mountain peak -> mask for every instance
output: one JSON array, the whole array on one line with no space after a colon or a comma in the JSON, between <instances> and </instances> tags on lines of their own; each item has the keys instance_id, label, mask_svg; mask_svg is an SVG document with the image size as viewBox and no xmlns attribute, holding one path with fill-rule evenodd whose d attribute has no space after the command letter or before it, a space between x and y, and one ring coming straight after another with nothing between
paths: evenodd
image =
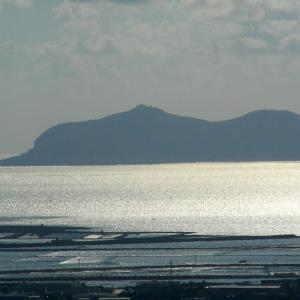
<instances>
[{"instance_id":1,"label":"mountain peak","mask_svg":"<svg viewBox=\"0 0 300 300\"><path fill-rule=\"evenodd\" d=\"M138 113L165 113L162 109L151 106L146 105L142 104L137 105L135 108L134 108L131 110L130 111Z\"/></svg>"},{"instance_id":2,"label":"mountain peak","mask_svg":"<svg viewBox=\"0 0 300 300\"><path fill-rule=\"evenodd\" d=\"M275 110L266 109L262 110L259 110L250 112L239 118L258 118L265 119L267 118L276 120L281 119L298 119L299 117L299 115L293 112L286 110Z\"/></svg>"}]
</instances>

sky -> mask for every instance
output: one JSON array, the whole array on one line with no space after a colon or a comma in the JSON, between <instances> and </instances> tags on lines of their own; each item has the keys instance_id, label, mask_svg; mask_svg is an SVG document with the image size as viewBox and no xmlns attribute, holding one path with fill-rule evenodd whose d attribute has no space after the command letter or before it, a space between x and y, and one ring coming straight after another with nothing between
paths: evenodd
<instances>
[{"instance_id":1,"label":"sky","mask_svg":"<svg viewBox=\"0 0 300 300\"><path fill-rule=\"evenodd\" d=\"M300 0L0 0L0 154L23 152L32 146L34 139L50 126L63 122L100 118L109 114L127 110L141 103L158 107L175 114L192 116L210 120L222 120L242 115L250 111L261 109L287 109L300 114Z\"/></svg>"}]
</instances>

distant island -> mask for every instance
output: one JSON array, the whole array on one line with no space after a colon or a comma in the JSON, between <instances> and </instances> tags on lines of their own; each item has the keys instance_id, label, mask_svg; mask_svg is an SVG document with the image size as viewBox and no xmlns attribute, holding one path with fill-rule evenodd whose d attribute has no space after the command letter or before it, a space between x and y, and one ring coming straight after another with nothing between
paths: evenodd
<instances>
[{"instance_id":1,"label":"distant island","mask_svg":"<svg viewBox=\"0 0 300 300\"><path fill-rule=\"evenodd\" d=\"M41 136L37 138L32 149L23 154L0 161L0 166L78 165L144 164L165 163L247 161L289 161L300 160L300 115L287 111L263 110L255 111L231 120L212 122L195 118L178 116L150 106L140 105L128 111L108 116L98 120L60 124L45 131Z\"/></svg>"}]
</instances>

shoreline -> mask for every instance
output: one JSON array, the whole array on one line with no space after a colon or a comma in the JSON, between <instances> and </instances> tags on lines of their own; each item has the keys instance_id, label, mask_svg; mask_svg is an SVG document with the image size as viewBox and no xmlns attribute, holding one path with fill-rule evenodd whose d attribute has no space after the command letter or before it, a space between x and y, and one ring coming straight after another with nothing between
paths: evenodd
<instances>
[{"instance_id":1,"label":"shoreline","mask_svg":"<svg viewBox=\"0 0 300 300\"><path fill-rule=\"evenodd\" d=\"M67 246L85 246L135 244L172 243L218 242L227 241L241 241L264 240L293 239L300 238L295 234L272 235L205 235L194 232L172 231L105 231L94 228L69 226L27 225L0 225L0 234L6 234L0 238L0 249L13 248L35 248L44 247Z\"/></svg>"}]
</instances>

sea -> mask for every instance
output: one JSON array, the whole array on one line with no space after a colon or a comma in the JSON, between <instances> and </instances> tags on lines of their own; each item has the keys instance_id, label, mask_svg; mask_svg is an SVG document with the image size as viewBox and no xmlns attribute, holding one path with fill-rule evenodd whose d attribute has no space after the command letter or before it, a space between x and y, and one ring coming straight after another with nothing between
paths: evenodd
<instances>
[{"instance_id":1,"label":"sea","mask_svg":"<svg viewBox=\"0 0 300 300\"><path fill-rule=\"evenodd\" d=\"M81 226L113 231L182 231L195 232L205 235L243 235L300 234L300 162L259 162L257 163L217 163L171 164L117 166L44 167L0 167L0 224L41 224Z\"/></svg>"}]
</instances>

